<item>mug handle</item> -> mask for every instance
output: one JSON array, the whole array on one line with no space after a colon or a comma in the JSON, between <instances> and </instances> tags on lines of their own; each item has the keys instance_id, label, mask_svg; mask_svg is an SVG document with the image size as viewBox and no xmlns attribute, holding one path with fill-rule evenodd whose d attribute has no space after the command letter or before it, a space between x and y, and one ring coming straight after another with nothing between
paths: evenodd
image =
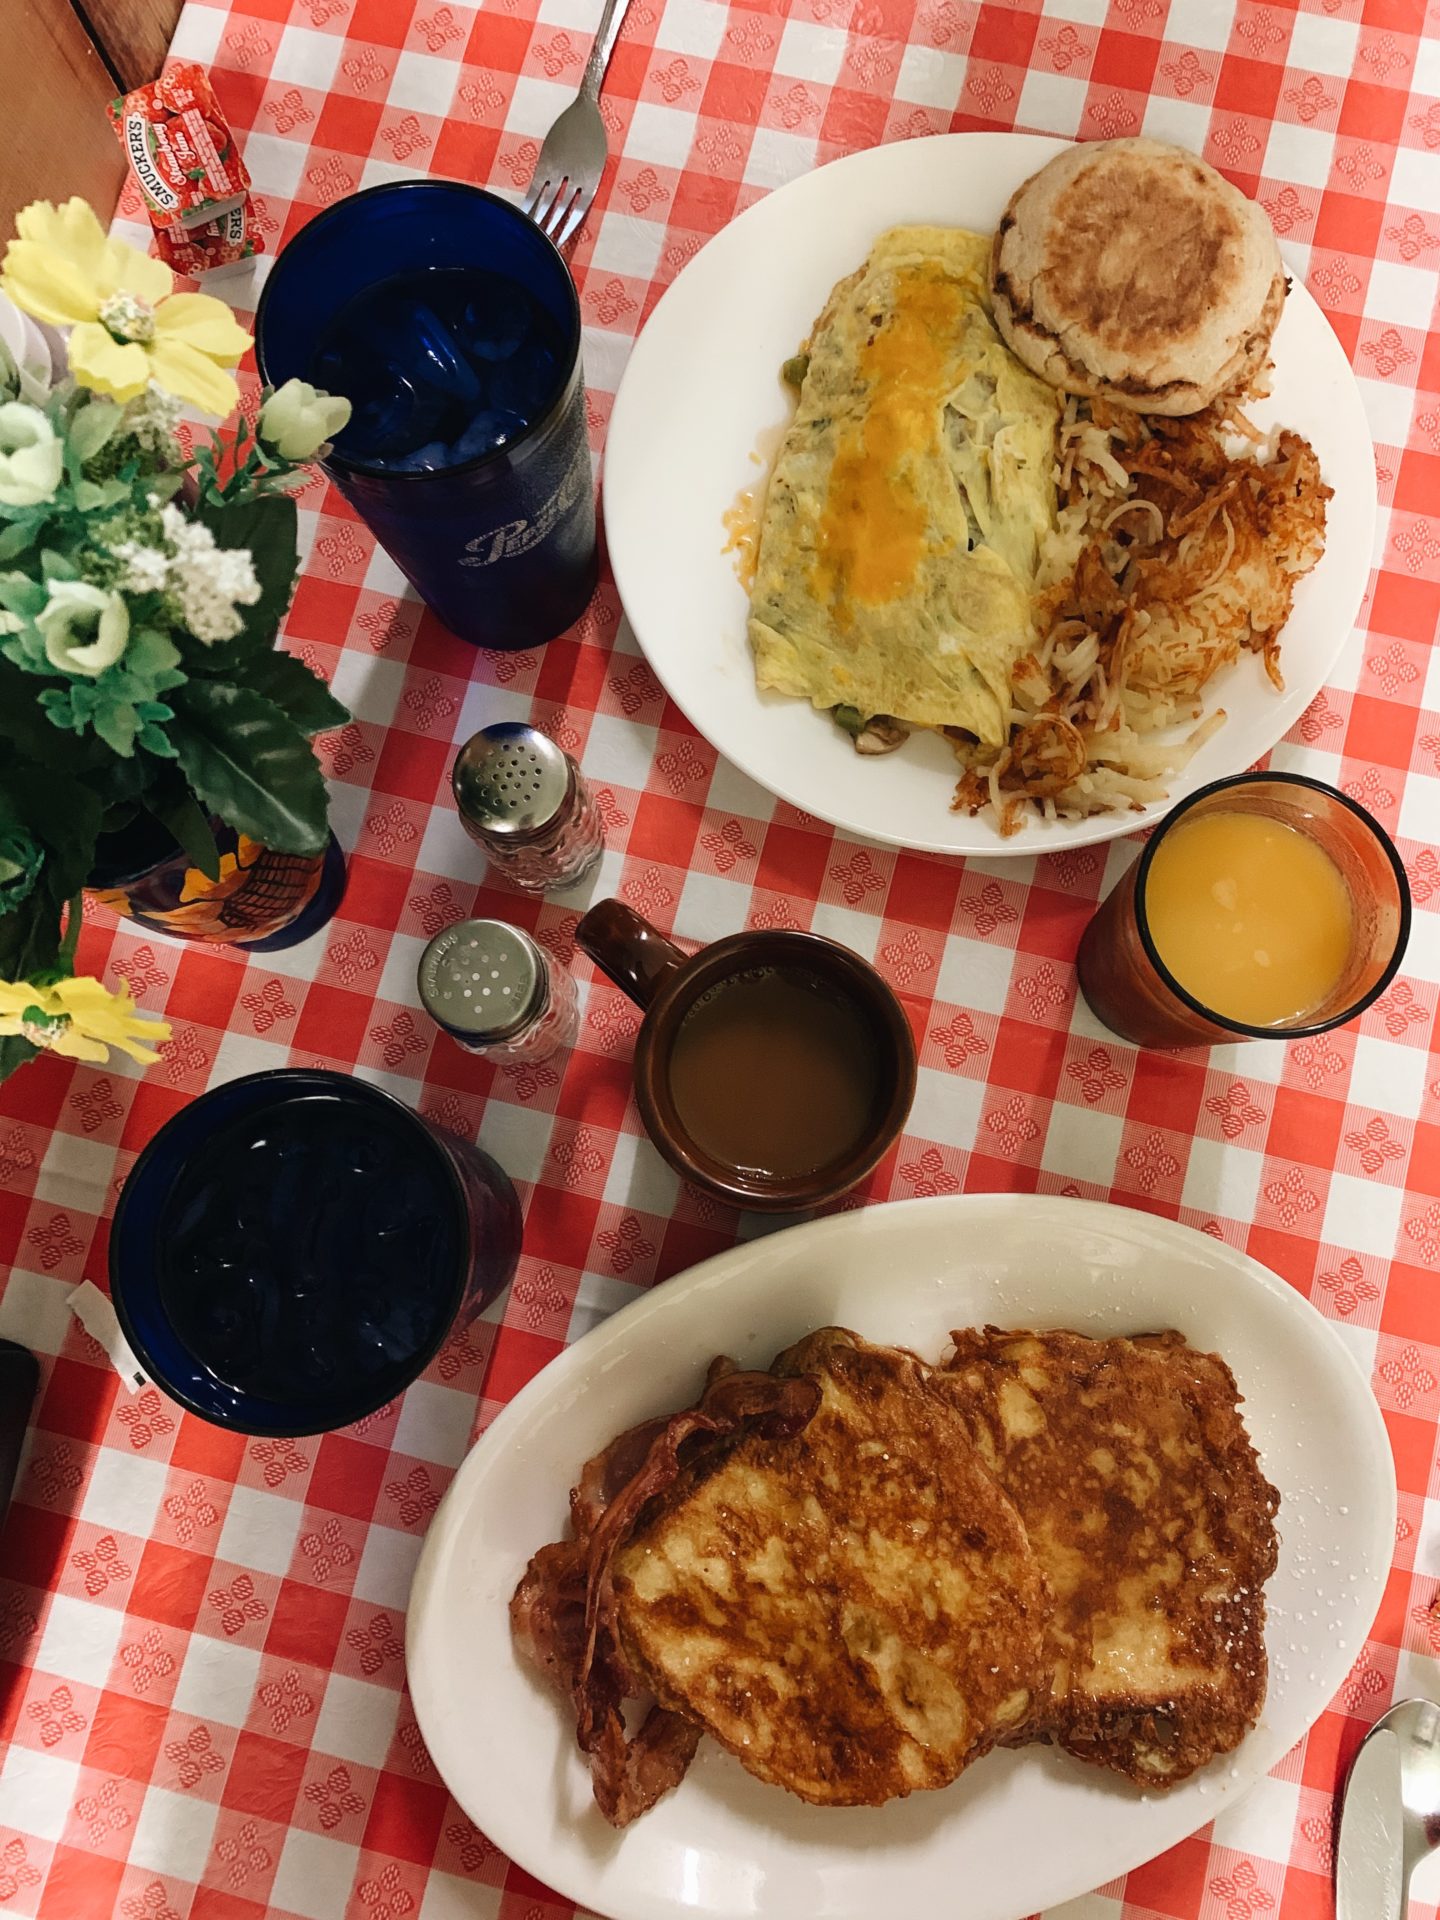
<instances>
[{"instance_id":1,"label":"mug handle","mask_svg":"<svg viewBox=\"0 0 1440 1920\"><path fill-rule=\"evenodd\" d=\"M663 983L690 958L637 913L617 899L607 899L591 907L575 927L576 943L637 1006L648 1008Z\"/></svg>"}]
</instances>

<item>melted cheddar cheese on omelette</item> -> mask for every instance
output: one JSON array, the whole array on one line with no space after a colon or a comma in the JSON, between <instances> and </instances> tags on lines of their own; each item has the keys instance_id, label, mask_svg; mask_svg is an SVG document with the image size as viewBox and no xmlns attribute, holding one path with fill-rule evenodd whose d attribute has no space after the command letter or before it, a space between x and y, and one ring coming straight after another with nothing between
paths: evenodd
<instances>
[{"instance_id":1,"label":"melted cheddar cheese on omelette","mask_svg":"<svg viewBox=\"0 0 1440 1920\"><path fill-rule=\"evenodd\" d=\"M988 308L989 237L955 229L904 226L883 234L860 270L837 285L810 338L797 412L779 451L766 502L748 624L759 686L827 708L849 707L864 719L883 714L916 726L962 728L989 745L1009 737L1011 669L1032 641L1031 598L1041 540L1055 525L1054 443L1062 397L1023 367L1000 341Z\"/></svg>"}]
</instances>

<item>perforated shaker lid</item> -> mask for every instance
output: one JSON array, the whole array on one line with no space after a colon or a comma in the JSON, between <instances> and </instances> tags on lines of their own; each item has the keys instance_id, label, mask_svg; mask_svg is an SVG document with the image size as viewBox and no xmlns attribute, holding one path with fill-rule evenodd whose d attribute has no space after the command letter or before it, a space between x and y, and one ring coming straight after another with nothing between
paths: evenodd
<instances>
[{"instance_id":1,"label":"perforated shaker lid","mask_svg":"<svg viewBox=\"0 0 1440 1920\"><path fill-rule=\"evenodd\" d=\"M481 1045L511 1038L542 1012L548 1000L548 977L543 953L524 931L500 921L473 919L446 928L429 942L419 964L418 984L421 1003L434 1021L463 1041Z\"/></svg>"},{"instance_id":2,"label":"perforated shaker lid","mask_svg":"<svg viewBox=\"0 0 1440 1920\"><path fill-rule=\"evenodd\" d=\"M476 733L459 751L452 774L452 790L463 818L476 832L499 841L516 840L547 828L566 805L571 785L570 763L563 750L538 730L522 723L497 723Z\"/></svg>"}]
</instances>

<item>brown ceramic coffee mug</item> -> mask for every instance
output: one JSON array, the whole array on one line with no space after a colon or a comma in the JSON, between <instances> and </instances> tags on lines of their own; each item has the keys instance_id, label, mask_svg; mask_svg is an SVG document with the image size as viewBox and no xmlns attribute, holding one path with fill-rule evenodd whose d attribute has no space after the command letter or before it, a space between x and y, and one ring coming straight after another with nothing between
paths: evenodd
<instances>
[{"instance_id":1,"label":"brown ceramic coffee mug","mask_svg":"<svg viewBox=\"0 0 1440 1920\"><path fill-rule=\"evenodd\" d=\"M916 1051L908 1020L895 994L870 965L850 949L819 935L795 931L751 931L729 936L688 955L620 901L606 900L589 909L576 928L577 945L645 1012L633 1059L636 1097L646 1127L659 1152L685 1179L737 1207L774 1213L812 1208L844 1192L870 1173L903 1129L916 1089Z\"/></svg>"}]
</instances>

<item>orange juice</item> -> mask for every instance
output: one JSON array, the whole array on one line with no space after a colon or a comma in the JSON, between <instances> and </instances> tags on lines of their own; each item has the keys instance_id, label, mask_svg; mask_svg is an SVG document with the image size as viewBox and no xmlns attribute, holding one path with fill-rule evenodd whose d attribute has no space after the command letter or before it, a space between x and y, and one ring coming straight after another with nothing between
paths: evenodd
<instances>
[{"instance_id":1,"label":"orange juice","mask_svg":"<svg viewBox=\"0 0 1440 1920\"><path fill-rule=\"evenodd\" d=\"M1155 849L1145 886L1145 914L1157 953L1176 981L1205 1007L1223 1019L1250 1026L1270 1026L1297 1020L1322 1006L1339 984L1352 948L1353 918L1350 895L1338 867L1306 833L1260 813L1216 810L1176 824Z\"/></svg>"}]
</instances>

